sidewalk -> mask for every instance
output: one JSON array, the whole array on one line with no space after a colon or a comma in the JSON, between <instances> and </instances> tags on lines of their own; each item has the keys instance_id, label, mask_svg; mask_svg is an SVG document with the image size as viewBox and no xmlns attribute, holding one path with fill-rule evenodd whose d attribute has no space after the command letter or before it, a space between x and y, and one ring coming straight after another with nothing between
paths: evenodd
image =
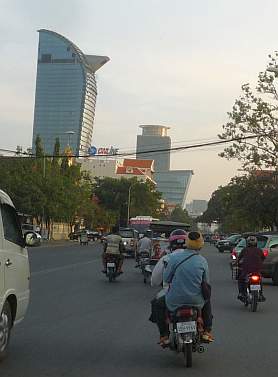
<instances>
[{"instance_id":1,"label":"sidewalk","mask_svg":"<svg viewBox=\"0 0 278 377\"><path fill-rule=\"evenodd\" d=\"M78 245L79 243L74 241L66 240L43 240L40 246L41 247L50 247L67 246L71 246Z\"/></svg>"}]
</instances>

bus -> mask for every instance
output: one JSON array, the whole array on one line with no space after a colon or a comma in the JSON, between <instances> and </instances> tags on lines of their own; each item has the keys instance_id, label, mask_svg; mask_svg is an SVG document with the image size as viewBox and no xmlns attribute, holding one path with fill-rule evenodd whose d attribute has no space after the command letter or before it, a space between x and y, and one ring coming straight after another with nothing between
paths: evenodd
<instances>
[{"instance_id":1,"label":"bus","mask_svg":"<svg viewBox=\"0 0 278 377\"><path fill-rule=\"evenodd\" d=\"M138 231L141 235L142 234L148 230L150 229L150 224L154 221L159 221L159 219L155 218L154 218L151 216L137 216L129 219L129 226L134 229Z\"/></svg>"}]
</instances>

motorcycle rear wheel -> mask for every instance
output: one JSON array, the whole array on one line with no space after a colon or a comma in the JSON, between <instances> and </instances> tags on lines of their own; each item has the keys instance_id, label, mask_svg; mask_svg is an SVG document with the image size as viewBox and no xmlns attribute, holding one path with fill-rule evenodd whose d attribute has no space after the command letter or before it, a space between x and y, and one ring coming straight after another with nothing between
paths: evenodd
<instances>
[{"instance_id":1,"label":"motorcycle rear wheel","mask_svg":"<svg viewBox=\"0 0 278 377\"><path fill-rule=\"evenodd\" d=\"M258 303L258 294L257 292L253 292L252 295L251 304L251 308L252 312L256 312Z\"/></svg>"},{"instance_id":2,"label":"motorcycle rear wheel","mask_svg":"<svg viewBox=\"0 0 278 377\"><path fill-rule=\"evenodd\" d=\"M188 368L192 367L192 343L188 343L184 344L184 351L183 349L184 354L184 358L185 366Z\"/></svg>"}]
</instances>

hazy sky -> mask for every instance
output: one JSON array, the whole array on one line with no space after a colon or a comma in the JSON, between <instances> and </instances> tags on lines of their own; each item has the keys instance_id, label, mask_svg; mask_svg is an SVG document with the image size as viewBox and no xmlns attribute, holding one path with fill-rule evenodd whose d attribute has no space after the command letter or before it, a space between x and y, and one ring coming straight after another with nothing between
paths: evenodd
<instances>
[{"instance_id":1,"label":"hazy sky","mask_svg":"<svg viewBox=\"0 0 278 377\"><path fill-rule=\"evenodd\" d=\"M89 0L0 0L0 148L15 149L16 145L31 146L38 37L37 29L44 28L53 30L66 36L81 48L84 53L106 55L112 60L97 72L98 94L93 144L99 146L115 146L125 149L135 149L138 124L165 124L171 126L170 135L175 146L208 139L215 139L227 117L226 113L230 110L243 82L254 82L258 72L265 68L268 54L278 49L278 1L268 0ZM172 154L172 169L194 169L194 175L187 199L207 199L219 185L227 183L240 165L235 161L229 162L217 156L221 148L216 149L181 152Z\"/></svg>"}]
</instances>

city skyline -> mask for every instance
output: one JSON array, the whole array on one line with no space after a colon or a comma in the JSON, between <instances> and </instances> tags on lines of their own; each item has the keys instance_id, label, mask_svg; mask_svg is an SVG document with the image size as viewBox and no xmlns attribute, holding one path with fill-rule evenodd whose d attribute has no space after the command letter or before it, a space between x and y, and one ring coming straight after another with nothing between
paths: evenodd
<instances>
[{"instance_id":1,"label":"city skyline","mask_svg":"<svg viewBox=\"0 0 278 377\"><path fill-rule=\"evenodd\" d=\"M6 3L0 16L2 51L5 57L1 62L0 115L0 129L5 129L0 148L15 149L17 144L26 148L31 146L35 85L37 42L36 30L44 27L58 32L72 40L85 51L93 51L100 55L109 55L112 61L98 76L99 90L93 140L93 145L115 145L122 149L135 149L138 124L169 124L173 127L171 134L173 145L179 145L217 138L221 130L221 125L227 121L227 112L231 110L234 101L240 94L240 86L246 82L256 83L257 73L265 69L268 54L278 49L275 28L278 5L275 1L270 1L262 7L258 0L242 2L238 0L234 2L212 0L201 5L195 2L187 3L177 0L171 2L151 0L130 3L126 0L115 3L108 1L69 0L66 7L52 0L42 3L32 0L24 3L16 1ZM228 161L218 157L221 147L175 153L172 157L172 169L188 168L195 170L187 200L197 198L208 199L213 191L220 185L225 185L241 165L236 161ZM69 23L68 19L74 19L74 23ZM260 30L255 26L262 23ZM268 14L267 23L263 17Z\"/></svg>"}]
</instances>

